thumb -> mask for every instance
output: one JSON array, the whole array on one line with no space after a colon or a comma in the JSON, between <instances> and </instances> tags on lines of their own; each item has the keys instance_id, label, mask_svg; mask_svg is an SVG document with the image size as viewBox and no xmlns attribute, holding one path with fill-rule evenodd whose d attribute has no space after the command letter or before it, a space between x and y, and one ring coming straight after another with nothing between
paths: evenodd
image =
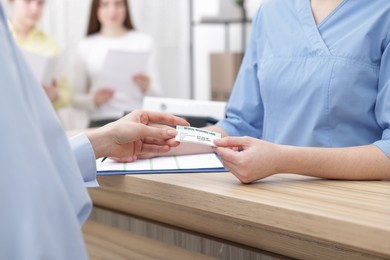
<instances>
[{"instance_id":1,"label":"thumb","mask_svg":"<svg viewBox=\"0 0 390 260\"><path fill-rule=\"evenodd\" d=\"M225 137L221 139L214 140L215 145L219 146L220 147L240 147L247 148L250 144L249 138L247 137Z\"/></svg>"},{"instance_id":2,"label":"thumb","mask_svg":"<svg viewBox=\"0 0 390 260\"><path fill-rule=\"evenodd\" d=\"M177 135L177 131L175 129L171 128L167 128L155 127L154 126L139 124L142 126L140 130L140 134L142 138L150 137L158 139L162 139L164 140L173 138Z\"/></svg>"},{"instance_id":3,"label":"thumb","mask_svg":"<svg viewBox=\"0 0 390 260\"><path fill-rule=\"evenodd\" d=\"M237 156L237 152L234 151L230 149L221 147L218 147L214 148L214 150L220 157L223 162L235 163L235 157Z\"/></svg>"}]
</instances>

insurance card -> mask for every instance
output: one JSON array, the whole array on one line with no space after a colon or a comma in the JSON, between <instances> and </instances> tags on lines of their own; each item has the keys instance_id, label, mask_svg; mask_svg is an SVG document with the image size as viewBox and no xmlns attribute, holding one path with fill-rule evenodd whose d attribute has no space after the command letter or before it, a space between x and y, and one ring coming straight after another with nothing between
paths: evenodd
<instances>
[{"instance_id":1,"label":"insurance card","mask_svg":"<svg viewBox=\"0 0 390 260\"><path fill-rule=\"evenodd\" d=\"M175 139L176 141L181 142L186 142L200 144L202 145L215 146L214 142L212 142L216 139L220 139L221 138L221 134L219 133L206 130L187 126L177 126L176 129L178 133Z\"/></svg>"}]
</instances>

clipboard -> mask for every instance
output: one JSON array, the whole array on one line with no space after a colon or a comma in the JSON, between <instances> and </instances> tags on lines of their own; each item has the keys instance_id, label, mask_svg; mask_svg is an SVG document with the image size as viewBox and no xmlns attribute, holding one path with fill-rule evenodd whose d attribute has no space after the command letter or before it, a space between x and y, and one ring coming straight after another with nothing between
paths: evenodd
<instances>
[{"instance_id":1,"label":"clipboard","mask_svg":"<svg viewBox=\"0 0 390 260\"><path fill-rule=\"evenodd\" d=\"M140 174L163 174L186 173L224 172L228 172L228 170L224 168L223 164L215 153L205 154L188 155L174 156L160 157L149 159L144 159L129 163L119 163L109 159L105 160L102 164L100 160L97 160L97 176L117 175Z\"/></svg>"}]
</instances>

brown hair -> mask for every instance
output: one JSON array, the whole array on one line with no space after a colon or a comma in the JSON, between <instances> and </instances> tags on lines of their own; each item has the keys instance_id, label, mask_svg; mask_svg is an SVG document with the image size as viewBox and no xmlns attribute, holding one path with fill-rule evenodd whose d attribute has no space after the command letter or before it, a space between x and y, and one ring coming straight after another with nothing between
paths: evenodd
<instances>
[{"instance_id":1,"label":"brown hair","mask_svg":"<svg viewBox=\"0 0 390 260\"><path fill-rule=\"evenodd\" d=\"M101 24L99 20L98 19L98 14L97 16L99 6L100 4L100 0L93 0L91 6L91 8L89 22L87 33L87 36L97 33L101 30ZM129 30L133 30L134 28L130 14L129 5L127 0L123 0L127 11L125 20L123 24L125 28Z\"/></svg>"}]
</instances>

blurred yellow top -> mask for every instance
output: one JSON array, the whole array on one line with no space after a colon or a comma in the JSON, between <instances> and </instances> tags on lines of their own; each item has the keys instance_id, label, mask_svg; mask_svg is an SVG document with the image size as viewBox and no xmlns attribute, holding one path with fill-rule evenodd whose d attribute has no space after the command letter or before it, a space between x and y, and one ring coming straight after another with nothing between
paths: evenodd
<instances>
[{"instance_id":1,"label":"blurred yellow top","mask_svg":"<svg viewBox=\"0 0 390 260\"><path fill-rule=\"evenodd\" d=\"M54 39L43 32L36 28L32 29L28 34L25 40L18 36L11 23L9 23L9 27L15 41L20 47L24 49L41 55L48 56L56 56L60 55L60 50L59 45ZM70 102L71 96L71 92L69 87L67 77L63 76L60 81L58 85L59 97L57 101L52 103L54 108L57 110L68 105Z\"/></svg>"}]
</instances>

